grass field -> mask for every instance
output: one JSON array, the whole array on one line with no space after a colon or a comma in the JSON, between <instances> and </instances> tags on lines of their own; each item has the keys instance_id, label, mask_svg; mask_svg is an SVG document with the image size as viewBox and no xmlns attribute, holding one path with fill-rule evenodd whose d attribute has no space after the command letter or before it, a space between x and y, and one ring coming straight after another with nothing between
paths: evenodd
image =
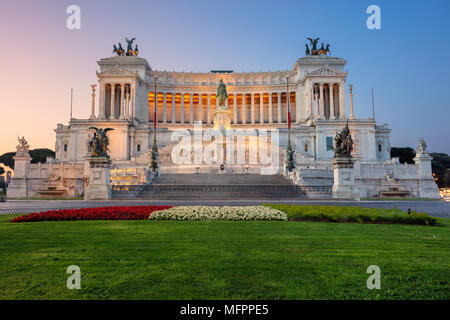
<instances>
[{"instance_id":1,"label":"grass field","mask_svg":"<svg viewBox=\"0 0 450 320\"><path fill-rule=\"evenodd\" d=\"M16 224L8 222L17 215L2 215L0 221L0 299L450 299L450 220L441 218L442 225L435 227L424 226L310 222L229 221L80 221L20 223ZM66 286L66 267L74 264L81 268L81 290L69 290ZM368 290L366 267L374 264L381 268L381 290Z\"/></svg>"}]
</instances>

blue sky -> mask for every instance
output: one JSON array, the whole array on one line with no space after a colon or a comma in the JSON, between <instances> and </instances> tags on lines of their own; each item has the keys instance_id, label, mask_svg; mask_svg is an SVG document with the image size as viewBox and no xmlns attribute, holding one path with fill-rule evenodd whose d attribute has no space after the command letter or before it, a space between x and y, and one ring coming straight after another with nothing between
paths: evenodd
<instances>
[{"instance_id":1,"label":"blue sky","mask_svg":"<svg viewBox=\"0 0 450 320\"><path fill-rule=\"evenodd\" d=\"M90 108L89 84L96 82L97 59L112 56L112 44L124 40L125 36L134 36L140 48L140 55L148 60L152 68L161 70L194 71L206 72L213 69L230 69L236 71L262 71L291 69L297 58L304 56L305 37L319 37L326 43L330 43L332 55L347 59L348 80L354 87L355 116L364 118L371 117L371 88L375 89L376 118L379 123L390 123L392 146L416 146L419 137L424 136L431 151L450 153L450 89L450 1L366 1L362 0L270 1L154 1L87 1L83 0L49 1L11 1L2 5L0 35L15 53L2 49L3 58L8 55L9 61L0 77L0 84L7 94L3 101L0 94L0 107L13 104L11 122L18 129L13 132L2 132L9 139L19 132L27 134L29 129L19 128L22 114L39 115L47 118L39 123L42 134L31 147L53 147L56 122L66 122L68 117L68 94L72 86L75 92L74 117L88 117ZM70 31L65 28L66 9L72 3L81 7L81 30ZM366 8L374 3L381 8L381 30L369 30L366 26ZM18 82L26 71L30 84L27 88L34 98L31 102L13 93L20 89ZM1 146L6 151L14 148L15 143ZM20 77L12 74L21 72Z\"/></svg>"}]
</instances>

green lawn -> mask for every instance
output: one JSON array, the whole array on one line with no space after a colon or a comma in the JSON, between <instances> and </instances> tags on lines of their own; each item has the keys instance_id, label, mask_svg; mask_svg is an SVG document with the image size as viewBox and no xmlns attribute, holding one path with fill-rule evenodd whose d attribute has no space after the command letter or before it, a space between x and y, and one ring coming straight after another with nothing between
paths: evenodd
<instances>
[{"instance_id":1,"label":"green lawn","mask_svg":"<svg viewBox=\"0 0 450 320\"><path fill-rule=\"evenodd\" d=\"M0 216L0 299L274 299L450 299L450 220L441 218L442 226L432 227L426 226L309 222L183 221L83 221L20 223L9 223L12 216ZM68 290L66 286L66 268L73 264L81 266L81 290ZM381 290L368 290L366 268L373 264L378 265L382 271Z\"/></svg>"}]
</instances>

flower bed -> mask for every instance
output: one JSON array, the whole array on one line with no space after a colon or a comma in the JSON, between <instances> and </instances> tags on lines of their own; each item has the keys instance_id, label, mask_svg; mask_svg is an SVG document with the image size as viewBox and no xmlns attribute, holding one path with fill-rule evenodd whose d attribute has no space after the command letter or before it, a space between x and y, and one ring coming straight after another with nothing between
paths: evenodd
<instances>
[{"instance_id":1,"label":"flower bed","mask_svg":"<svg viewBox=\"0 0 450 320\"><path fill-rule=\"evenodd\" d=\"M148 218L152 212L159 210L163 210L171 208L171 206L131 206L125 207L113 206L111 207L88 208L78 209L70 209L54 210L24 215L15 218L10 222L27 222L50 221L58 221L65 220L69 221L80 220L144 220Z\"/></svg>"},{"instance_id":2,"label":"flower bed","mask_svg":"<svg viewBox=\"0 0 450 320\"><path fill-rule=\"evenodd\" d=\"M234 207L226 206L220 207L208 206L180 206L161 211L156 211L150 215L149 219L156 220L278 220L283 221L287 220L287 214L279 210L267 207L259 206Z\"/></svg>"}]
</instances>

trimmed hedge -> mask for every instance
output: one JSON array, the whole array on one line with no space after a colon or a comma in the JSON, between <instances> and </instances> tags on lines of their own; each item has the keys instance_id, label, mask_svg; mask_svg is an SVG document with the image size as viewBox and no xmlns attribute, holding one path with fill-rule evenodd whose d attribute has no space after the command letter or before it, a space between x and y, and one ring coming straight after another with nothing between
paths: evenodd
<instances>
[{"instance_id":1,"label":"trimmed hedge","mask_svg":"<svg viewBox=\"0 0 450 320\"><path fill-rule=\"evenodd\" d=\"M307 205L266 204L263 205L283 211L288 215L289 220L296 221L311 221L334 222L364 223L385 224L400 224L423 225L432 226L439 225L438 219L425 213L419 213L412 210L410 214L398 209L388 209L368 208L345 206L329 206Z\"/></svg>"}]
</instances>

